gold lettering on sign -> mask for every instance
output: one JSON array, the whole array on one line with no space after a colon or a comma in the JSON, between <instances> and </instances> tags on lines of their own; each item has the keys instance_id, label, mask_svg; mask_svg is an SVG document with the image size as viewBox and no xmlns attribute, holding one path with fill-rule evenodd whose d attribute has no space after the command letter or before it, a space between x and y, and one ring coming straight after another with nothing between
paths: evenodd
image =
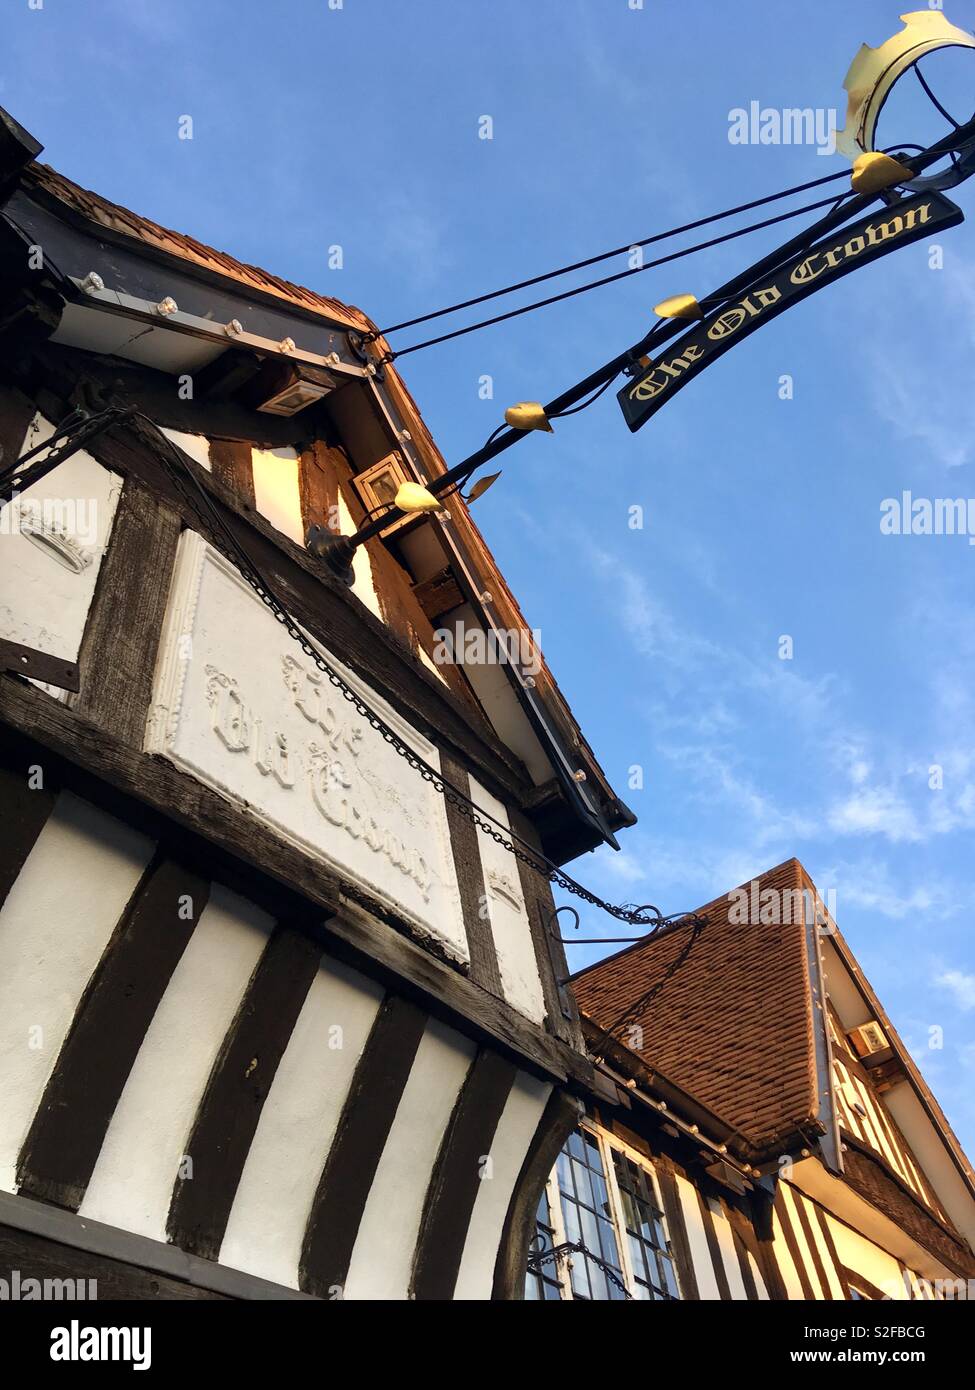
<instances>
[{"instance_id":1,"label":"gold lettering on sign","mask_svg":"<svg viewBox=\"0 0 975 1390\"><path fill-rule=\"evenodd\" d=\"M905 214L897 214L888 220L877 224L869 223L862 234L824 252L817 252L805 259L793 268L789 278L795 285L805 285L817 279L822 275L837 268L845 262L856 259L868 249L901 236L917 227L926 225L931 219L931 203L909 209Z\"/></svg>"},{"instance_id":2,"label":"gold lettering on sign","mask_svg":"<svg viewBox=\"0 0 975 1390\"><path fill-rule=\"evenodd\" d=\"M631 390L629 394L631 399L644 400L652 399L669 386L671 381L679 377L695 362L702 356L703 346L699 344L689 344L680 355L667 362L661 362L654 371L641 379ZM665 380L658 379L658 373L663 374Z\"/></svg>"},{"instance_id":3,"label":"gold lettering on sign","mask_svg":"<svg viewBox=\"0 0 975 1390\"><path fill-rule=\"evenodd\" d=\"M804 287L856 260L867 251L922 227L932 220L934 206L929 202L894 213L883 221L870 222L859 232L825 250L816 250L792 267L788 277L792 285ZM663 394L703 357L707 344L693 342L684 346L679 353L651 364L649 370L627 390L627 400L643 403L654 400ZM723 309L707 327L707 338L713 343L724 342L783 299L782 284L772 284L764 288L750 290L738 302ZM779 272L780 279L786 274L784 269Z\"/></svg>"},{"instance_id":4,"label":"gold lettering on sign","mask_svg":"<svg viewBox=\"0 0 975 1390\"><path fill-rule=\"evenodd\" d=\"M775 285L753 292L734 307L723 312L708 329L708 337L713 341L718 341L738 331L749 318L757 317L767 308L779 301L782 296L781 290Z\"/></svg>"}]
</instances>

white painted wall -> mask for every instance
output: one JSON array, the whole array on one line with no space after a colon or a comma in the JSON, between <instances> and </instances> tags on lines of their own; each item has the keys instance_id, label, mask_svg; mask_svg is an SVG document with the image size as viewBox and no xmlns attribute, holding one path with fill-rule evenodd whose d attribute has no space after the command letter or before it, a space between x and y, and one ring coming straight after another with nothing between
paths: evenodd
<instances>
[{"instance_id":1,"label":"white painted wall","mask_svg":"<svg viewBox=\"0 0 975 1390\"><path fill-rule=\"evenodd\" d=\"M865 1237L827 1213L827 1220L840 1263L850 1270L861 1275L876 1287L896 1300L906 1300L907 1295L897 1260Z\"/></svg>"},{"instance_id":2,"label":"white painted wall","mask_svg":"<svg viewBox=\"0 0 975 1390\"><path fill-rule=\"evenodd\" d=\"M513 1007L536 1023L543 1022L546 1010L527 910L514 857L491 837L479 831L477 841L482 865L488 912L499 965L504 996ZM511 828L505 807L471 776L471 798L479 808L500 822L503 832L510 835Z\"/></svg>"},{"instance_id":3,"label":"white painted wall","mask_svg":"<svg viewBox=\"0 0 975 1390\"><path fill-rule=\"evenodd\" d=\"M356 550L353 560L353 571L354 579L352 591L374 615L384 621L381 607L375 585L371 562L366 546L361 546ZM338 498L339 530L342 535L353 535L357 528L344 498L340 493Z\"/></svg>"},{"instance_id":4,"label":"white painted wall","mask_svg":"<svg viewBox=\"0 0 975 1390\"><path fill-rule=\"evenodd\" d=\"M208 437L198 434L184 432L161 427L161 432L186 454L197 462L208 471L212 471L210 456L210 443Z\"/></svg>"},{"instance_id":5,"label":"white painted wall","mask_svg":"<svg viewBox=\"0 0 975 1390\"><path fill-rule=\"evenodd\" d=\"M710 1211L721 1256L721 1261L727 1280L732 1300L745 1300L747 1296L736 1250L731 1226L720 1203L714 1197L706 1197L705 1200Z\"/></svg>"},{"instance_id":6,"label":"white painted wall","mask_svg":"<svg viewBox=\"0 0 975 1390\"><path fill-rule=\"evenodd\" d=\"M454 1294L455 1300L486 1300L491 1298L496 1260L508 1207L518 1175L552 1089L550 1085L526 1073L518 1072L490 1148L490 1167L484 1170L475 1201Z\"/></svg>"},{"instance_id":7,"label":"white painted wall","mask_svg":"<svg viewBox=\"0 0 975 1390\"><path fill-rule=\"evenodd\" d=\"M83 450L78 452L0 511L0 637L76 662L101 563L108 543L122 481ZM42 415L35 416L20 450L21 454L50 437L54 427Z\"/></svg>"},{"instance_id":8,"label":"white painted wall","mask_svg":"<svg viewBox=\"0 0 975 1390\"><path fill-rule=\"evenodd\" d=\"M371 981L334 961L324 962L309 991L267 1097L245 1163L220 1252L220 1262L292 1288L299 1288L298 1272L303 1238L320 1178L356 1066L383 997L383 991Z\"/></svg>"},{"instance_id":9,"label":"white painted wall","mask_svg":"<svg viewBox=\"0 0 975 1390\"><path fill-rule=\"evenodd\" d=\"M474 1055L474 1044L443 1024L431 1020L424 1032L368 1197L354 1247L345 1289L345 1299L406 1300L424 1201L445 1130Z\"/></svg>"},{"instance_id":10,"label":"white painted wall","mask_svg":"<svg viewBox=\"0 0 975 1390\"><path fill-rule=\"evenodd\" d=\"M193 1123L213 1065L274 924L271 918L246 900L216 884L150 1024L112 1118L79 1214L158 1240L166 1240L166 1223L174 1187Z\"/></svg>"},{"instance_id":11,"label":"white painted wall","mask_svg":"<svg viewBox=\"0 0 975 1390\"><path fill-rule=\"evenodd\" d=\"M17 1159L85 989L152 854L153 842L67 792L60 795L0 912L0 1071L3 1081L0 1109L0 1189L14 1192Z\"/></svg>"},{"instance_id":12,"label":"white painted wall","mask_svg":"<svg viewBox=\"0 0 975 1390\"><path fill-rule=\"evenodd\" d=\"M252 452L252 468L257 510L278 530L300 545L304 545L304 530L301 515L298 456L293 448L281 448L267 451L254 448Z\"/></svg>"},{"instance_id":13,"label":"white painted wall","mask_svg":"<svg viewBox=\"0 0 975 1390\"><path fill-rule=\"evenodd\" d=\"M696 1189L683 1175L676 1174L676 1183L687 1235L700 1300L719 1300L721 1296L714 1270Z\"/></svg>"}]
</instances>

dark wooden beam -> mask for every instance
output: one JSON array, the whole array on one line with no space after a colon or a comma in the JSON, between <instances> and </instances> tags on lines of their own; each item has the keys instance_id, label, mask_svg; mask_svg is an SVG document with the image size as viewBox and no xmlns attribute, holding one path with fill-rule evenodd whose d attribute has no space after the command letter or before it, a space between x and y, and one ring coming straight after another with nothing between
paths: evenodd
<instances>
[{"instance_id":1,"label":"dark wooden beam","mask_svg":"<svg viewBox=\"0 0 975 1390\"><path fill-rule=\"evenodd\" d=\"M755 1234L756 1245L754 1251L769 1297L773 1301L789 1301L789 1295L778 1262L775 1245L773 1219L774 1207L773 1195L761 1187L756 1187L746 1199L746 1210L751 1216L750 1225Z\"/></svg>"},{"instance_id":2,"label":"dark wooden beam","mask_svg":"<svg viewBox=\"0 0 975 1390\"><path fill-rule=\"evenodd\" d=\"M300 452L299 476L300 501L303 527L306 535L311 526L320 526L334 530L337 522L338 490L338 479L336 471L336 457L341 457L340 451L330 449L320 441L314 441Z\"/></svg>"},{"instance_id":3,"label":"dark wooden beam","mask_svg":"<svg viewBox=\"0 0 975 1390\"><path fill-rule=\"evenodd\" d=\"M712 1213L705 1194L698 1185L694 1186L712 1265L721 1301L731 1301L731 1294Z\"/></svg>"},{"instance_id":4,"label":"dark wooden beam","mask_svg":"<svg viewBox=\"0 0 975 1390\"><path fill-rule=\"evenodd\" d=\"M57 1281L52 1287L66 1291L66 1280L72 1283L75 1298L88 1296L80 1290L94 1286L98 1300L148 1301L153 1300L182 1301L225 1300L228 1295L170 1278L156 1271L124 1263L0 1225L0 1265L8 1279L13 1270L21 1271L21 1284L28 1279ZM72 1301L70 1306L75 1317L85 1304Z\"/></svg>"},{"instance_id":5,"label":"dark wooden beam","mask_svg":"<svg viewBox=\"0 0 975 1390\"><path fill-rule=\"evenodd\" d=\"M474 1205L482 1178L481 1165L490 1151L498 1125L517 1073L509 1061L490 1051L480 1051L476 1057L462 1087L442 1141L425 1201L414 1261L411 1292L416 1300L449 1301L453 1296Z\"/></svg>"},{"instance_id":6,"label":"dark wooden beam","mask_svg":"<svg viewBox=\"0 0 975 1390\"><path fill-rule=\"evenodd\" d=\"M388 996L381 1006L355 1070L317 1190L305 1234L300 1264L300 1283L303 1290L325 1299L339 1298L346 1279L360 1222L377 1168L427 1022L426 1014L404 1000Z\"/></svg>"},{"instance_id":7,"label":"dark wooden beam","mask_svg":"<svg viewBox=\"0 0 975 1390\"><path fill-rule=\"evenodd\" d=\"M430 578L413 585L413 593L430 622L435 624L442 615L464 602L464 597L453 573L448 566Z\"/></svg>"},{"instance_id":8,"label":"dark wooden beam","mask_svg":"<svg viewBox=\"0 0 975 1390\"><path fill-rule=\"evenodd\" d=\"M19 1191L74 1211L80 1206L115 1109L157 1007L209 897L209 882L161 852L147 869L86 988L33 1121L19 1160Z\"/></svg>"},{"instance_id":9,"label":"dark wooden beam","mask_svg":"<svg viewBox=\"0 0 975 1390\"><path fill-rule=\"evenodd\" d=\"M52 1260L44 1272L55 1278L97 1279L99 1298L207 1297L206 1291L226 1297L259 1300L309 1301L307 1296L284 1286L193 1256L166 1243L135 1234L21 1196L0 1192L0 1232L8 1243L0 1251L0 1268L21 1269L22 1275L35 1270L33 1255L36 1251L38 1260Z\"/></svg>"},{"instance_id":10,"label":"dark wooden beam","mask_svg":"<svg viewBox=\"0 0 975 1390\"><path fill-rule=\"evenodd\" d=\"M581 1105L564 1091L556 1089L549 1098L524 1160L508 1207L494 1273L493 1300L514 1301L523 1299L529 1248L535 1229L536 1210L546 1183L566 1140L581 1118Z\"/></svg>"},{"instance_id":11,"label":"dark wooden beam","mask_svg":"<svg viewBox=\"0 0 975 1390\"><path fill-rule=\"evenodd\" d=\"M25 451L24 447L26 434L37 408L33 400L16 388L5 385L0 387L0 468L10 465Z\"/></svg>"},{"instance_id":12,"label":"dark wooden beam","mask_svg":"<svg viewBox=\"0 0 975 1390\"><path fill-rule=\"evenodd\" d=\"M241 503L252 511L256 509L256 502L252 460L252 445L246 441L222 439L211 439L210 444L210 459L213 476L239 498Z\"/></svg>"},{"instance_id":13,"label":"dark wooden beam","mask_svg":"<svg viewBox=\"0 0 975 1390\"><path fill-rule=\"evenodd\" d=\"M321 960L321 951L313 940L286 924L279 925L268 941L208 1080L185 1150L193 1163L192 1176L175 1180L166 1233L175 1245L201 1257L217 1260L233 1202L265 1101Z\"/></svg>"},{"instance_id":14,"label":"dark wooden beam","mask_svg":"<svg viewBox=\"0 0 975 1390\"><path fill-rule=\"evenodd\" d=\"M30 765L25 759L20 765L0 767L0 907L4 902L54 807L57 791L49 772L43 765Z\"/></svg>"},{"instance_id":15,"label":"dark wooden beam","mask_svg":"<svg viewBox=\"0 0 975 1390\"><path fill-rule=\"evenodd\" d=\"M659 1184L665 1217L673 1251L681 1295L684 1301L699 1301L700 1297L685 1219L677 1185L674 1164L655 1155L653 1161Z\"/></svg>"},{"instance_id":16,"label":"dark wooden beam","mask_svg":"<svg viewBox=\"0 0 975 1390\"><path fill-rule=\"evenodd\" d=\"M142 748L152 691L153 675L180 530L179 515L133 477L124 483L113 524L110 542L100 570L79 653L80 693L70 704L87 719L110 726L117 735L134 747Z\"/></svg>"},{"instance_id":17,"label":"dark wooden beam","mask_svg":"<svg viewBox=\"0 0 975 1390\"><path fill-rule=\"evenodd\" d=\"M446 800L445 805L453 856L470 956L470 978L498 997L503 997L501 976L487 903L483 871L478 842L480 833L472 821L452 801ZM466 796L470 795L469 778L465 768L447 755L442 755L443 774L457 790Z\"/></svg>"}]
</instances>

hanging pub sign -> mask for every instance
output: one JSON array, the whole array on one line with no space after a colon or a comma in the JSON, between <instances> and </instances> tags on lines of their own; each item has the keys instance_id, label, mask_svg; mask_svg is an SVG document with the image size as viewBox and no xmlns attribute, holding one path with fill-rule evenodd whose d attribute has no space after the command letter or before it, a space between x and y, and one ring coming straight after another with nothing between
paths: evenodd
<instances>
[{"instance_id":1,"label":"hanging pub sign","mask_svg":"<svg viewBox=\"0 0 975 1390\"><path fill-rule=\"evenodd\" d=\"M897 248L964 221L962 210L937 192L906 199L835 232L829 237L805 249L802 254L756 282L732 302L704 319L629 381L617 396L630 431L636 431L685 385L742 339L814 292Z\"/></svg>"}]
</instances>

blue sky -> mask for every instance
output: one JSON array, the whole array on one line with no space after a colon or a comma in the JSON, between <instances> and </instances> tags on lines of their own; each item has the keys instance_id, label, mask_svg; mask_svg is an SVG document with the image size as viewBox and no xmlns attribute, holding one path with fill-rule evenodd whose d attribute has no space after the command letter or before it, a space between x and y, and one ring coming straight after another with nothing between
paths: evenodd
<instances>
[{"instance_id":1,"label":"blue sky","mask_svg":"<svg viewBox=\"0 0 975 1390\"><path fill-rule=\"evenodd\" d=\"M654 901L667 913L696 906L794 854L836 902L836 918L970 1150L975 1150L975 964L970 925L975 907L975 638L970 613L975 552L964 537L881 536L880 505L885 496L975 497L975 399L969 366L975 334L975 249L968 224L943 235L943 269L932 270L926 241L862 270L766 327L689 386L639 435L626 431L613 394L507 455L503 480L477 507L477 516L604 768L640 819L618 856L606 849L575 863L575 874L614 900ZM729 144L729 112L746 106L846 108L841 81L858 46L894 33L902 6L877 0L790 8L751 0L650 0L634 11L627 0L343 0L260 0L7 1L0 16L0 102L46 145L45 158L70 177L139 212L393 322L844 166L810 146ZM513 400L546 399L643 334L658 299L683 290L704 294L787 235L775 229L402 361L403 371L449 462L477 447ZM961 120L975 106L975 54L929 59L928 76ZM883 141L936 138L946 127L909 92L892 101ZM947 0L950 19L975 28L974 0ZM619 927L590 913L585 935ZM343 246L343 269L328 269L328 247ZM794 400L778 399L781 375L793 376ZM494 378L494 400L478 398L483 374ZM631 506L644 507L644 529L629 529ZM193 116L193 140L177 139L183 115ZM793 638L793 660L779 660L780 636ZM631 766L644 768L643 790L628 787ZM477 138L483 115L493 117L493 140ZM930 766L944 768L942 789L929 788ZM927 1046L931 1027L944 1029L944 1048ZM972 210L972 184L956 198Z\"/></svg>"}]
</instances>

